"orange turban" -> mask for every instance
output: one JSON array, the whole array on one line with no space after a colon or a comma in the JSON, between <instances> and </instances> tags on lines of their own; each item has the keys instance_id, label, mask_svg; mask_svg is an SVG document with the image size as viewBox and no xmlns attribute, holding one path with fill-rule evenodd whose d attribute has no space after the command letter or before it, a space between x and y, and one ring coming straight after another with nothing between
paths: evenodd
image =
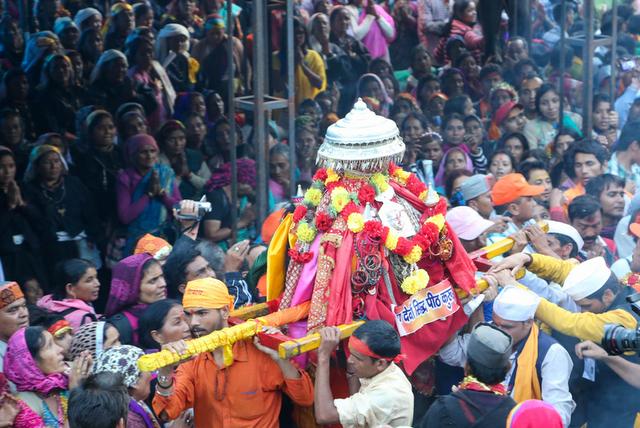
<instances>
[{"instance_id":1,"label":"orange turban","mask_svg":"<svg viewBox=\"0 0 640 428\"><path fill-rule=\"evenodd\" d=\"M8 282L0 285L0 309L5 307L24 297L24 295L19 285L15 282Z\"/></svg>"},{"instance_id":2,"label":"orange turban","mask_svg":"<svg viewBox=\"0 0 640 428\"><path fill-rule=\"evenodd\" d=\"M157 260L162 260L167 258L173 247L168 242L163 239L150 234L145 234L138 241L134 250L134 254L148 253Z\"/></svg>"},{"instance_id":3,"label":"orange turban","mask_svg":"<svg viewBox=\"0 0 640 428\"><path fill-rule=\"evenodd\" d=\"M183 308L190 308L220 309L226 306L233 310L234 298L228 292L226 285L220 280L213 278L203 278L188 282L183 297Z\"/></svg>"}]
</instances>

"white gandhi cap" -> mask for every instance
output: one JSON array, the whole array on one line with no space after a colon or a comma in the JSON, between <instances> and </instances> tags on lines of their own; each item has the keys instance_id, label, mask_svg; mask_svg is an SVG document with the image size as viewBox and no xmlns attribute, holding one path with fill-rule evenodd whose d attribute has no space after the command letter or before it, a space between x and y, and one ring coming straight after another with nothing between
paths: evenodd
<instances>
[{"instance_id":1,"label":"white gandhi cap","mask_svg":"<svg viewBox=\"0 0 640 428\"><path fill-rule=\"evenodd\" d=\"M493 306L493 313L503 319L510 321L527 321L534 318L540 299L536 294L528 290L513 286L507 286L500 292L494 301Z\"/></svg>"},{"instance_id":2,"label":"white gandhi cap","mask_svg":"<svg viewBox=\"0 0 640 428\"><path fill-rule=\"evenodd\" d=\"M562 289L575 301L580 300L585 298L601 289L611 275L611 271L607 266L603 257L597 257L588 260L574 267L565 280Z\"/></svg>"},{"instance_id":3,"label":"white gandhi cap","mask_svg":"<svg viewBox=\"0 0 640 428\"><path fill-rule=\"evenodd\" d=\"M568 224L561 222L551 220L547 220L549 227L548 233L553 234L562 235L572 239L575 243L579 252L582 249L584 242L582 238L576 229L572 226Z\"/></svg>"}]
</instances>

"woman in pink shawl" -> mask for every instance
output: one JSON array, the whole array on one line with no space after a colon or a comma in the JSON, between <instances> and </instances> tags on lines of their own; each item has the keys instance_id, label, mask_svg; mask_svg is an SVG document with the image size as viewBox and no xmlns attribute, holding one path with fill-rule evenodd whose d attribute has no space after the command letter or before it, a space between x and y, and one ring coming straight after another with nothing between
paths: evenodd
<instances>
[{"instance_id":1,"label":"woman in pink shawl","mask_svg":"<svg viewBox=\"0 0 640 428\"><path fill-rule=\"evenodd\" d=\"M12 335L7 346L7 352L4 358L4 374L8 380L14 384L18 392L17 396L19 412L14 422L14 427L30 427L62 428L67 426L67 410L68 391L79 384L81 380L89 374L91 358L84 355L74 362L69 373L69 378L65 373L67 367L64 362L63 352L61 347L56 344L51 333L39 326L22 328Z\"/></svg>"},{"instance_id":2,"label":"woman in pink shawl","mask_svg":"<svg viewBox=\"0 0 640 428\"><path fill-rule=\"evenodd\" d=\"M113 267L111 287L105 312L109 318L108 322L120 332L120 340L122 344L132 344L138 346L138 318L150 304L163 299L167 298L167 289L161 266L151 255L144 253L128 256Z\"/></svg>"},{"instance_id":3,"label":"woman in pink shawl","mask_svg":"<svg viewBox=\"0 0 640 428\"><path fill-rule=\"evenodd\" d=\"M15 428L38 428L45 427L41 417L36 414L27 404L11 395L9 389L9 384L4 374L0 372L0 412L3 416L0 420L0 424L7 424Z\"/></svg>"},{"instance_id":4,"label":"woman in pink shawl","mask_svg":"<svg viewBox=\"0 0 640 428\"><path fill-rule=\"evenodd\" d=\"M350 4L346 7L351 13L351 30L354 37L365 45L369 52L372 59L381 57L390 63L389 45L392 43L396 35L396 30L394 20L383 7L376 5L374 1L364 0L350 0Z\"/></svg>"},{"instance_id":5,"label":"woman in pink shawl","mask_svg":"<svg viewBox=\"0 0 640 428\"><path fill-rule=\"evenodd\" d=\"M473 166L471 158L468 155L461 147L454 147L446 151L442 158L435 178L435 182L438 192L444 189L447 174L457 169L464 169L470 172L473 172Z\"/></svg>"}]
</instances>

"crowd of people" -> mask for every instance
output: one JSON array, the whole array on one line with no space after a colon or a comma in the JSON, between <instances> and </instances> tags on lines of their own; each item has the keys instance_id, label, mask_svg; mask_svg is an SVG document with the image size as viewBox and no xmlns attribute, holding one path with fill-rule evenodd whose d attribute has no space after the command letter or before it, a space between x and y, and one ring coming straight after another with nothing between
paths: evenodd
<instances>
[{"instance_id":1,"label":"crowd of people","mask_svg":"<svg viewBox=\"0 0 640 428\"><path fill-rule=\"evenodd\" d=\"M597 11L596 33L610 36L617 21L617 45L597 48L593 55L594 81L583 81L582 48L560 43L562 36L580 36L585 30L583 1L569 0L563 17L561 0L532 0L526 12L517 1L451 0L295 0L294 46L287 46L285 1L267 1L270 94L284 97L289 84L295 84L295 140L290 140L285 115L269 114L267 122L268 218L259 224L256 209L258 143L251 113L228 114L228 96L252 95L253 64L252 1L234 0L231 6L233 31L227 31L228 6L225 0L37 1L22 5L6 0L0 22L0 285L0 426L61 428L166 427L311 427L316 425L450 427L632 427L640 408L640 359L635 355L610 356L600 346L607 323L636 329L638 318L625 299L640 288L640 127L640 4L630 0ZM138 357L162 349L184 354L187 340L226 328L233 309L266 301L268 246L284 215L293 210L291 188L309 189L316 173L316 155L328 127L346 115L359 97L375 113L395 121L407 149L399 166L447 199L447 223L468 254L509 237L515 245L480 274L490 286L483 294L462 300L469 322L409 378L403 373L400 335L386 321L367 321L344 343L335 327L318 328L323 341L307 367L282 358L258 339L242 341L152 373L139 371ZM593 90L591 129L583 129L584 85ZM531 41L518 34L515 16L531 25ZM294 50L295 82L287 82L288 51ZM237 182L232 186L231 153L237 158ZM213 208L207 212L194 202L204 196Z\"/></svg>"}]
</instances>

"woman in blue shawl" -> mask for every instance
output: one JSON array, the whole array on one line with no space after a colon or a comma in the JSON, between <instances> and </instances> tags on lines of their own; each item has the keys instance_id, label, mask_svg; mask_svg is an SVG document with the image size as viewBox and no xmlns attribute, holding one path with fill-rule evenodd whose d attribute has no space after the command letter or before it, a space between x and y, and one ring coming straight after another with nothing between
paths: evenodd
<instances>
[{"instance_id":1,"label":"woman in blue shawl","mask_svg":"<svg viewBox=\"0 0 640 428\"><path fill-rule=\"evenodd\" d=\"M157 235L166 235L166 226L172 214L172 207L182 199L177 186L173 170L169 167L158 162L159 149L154 138L145 134L138 134L128 139L125 145L126 161L129 166L118 174L117 190L118 214L120 221L127 226L127 241L125 249L125 255L131 254L136 242L143 234L150 233Z\"/></svg>"}]
</instances>

